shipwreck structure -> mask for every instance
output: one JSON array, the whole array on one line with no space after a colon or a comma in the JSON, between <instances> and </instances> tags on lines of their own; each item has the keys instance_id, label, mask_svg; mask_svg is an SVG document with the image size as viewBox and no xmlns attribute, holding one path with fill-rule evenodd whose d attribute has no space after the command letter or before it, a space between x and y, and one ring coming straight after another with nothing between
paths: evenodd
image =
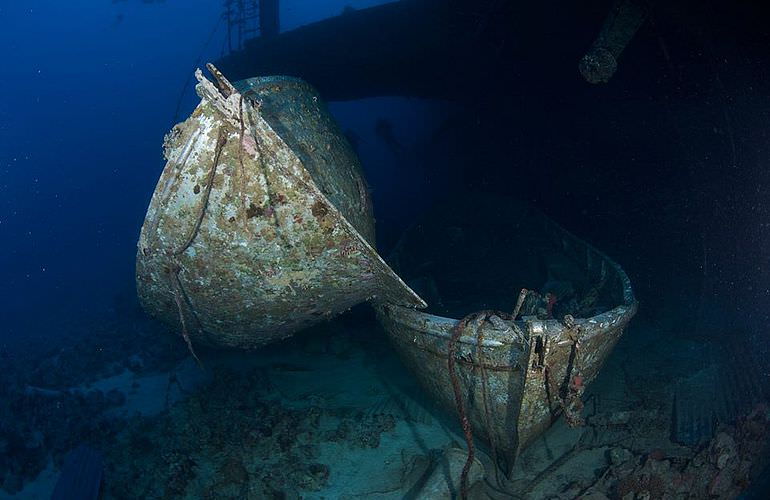
<instances>
[{"instance_id":1,"label":"shipwreck structure","mask_svg":"<svg viewBox=\"0 0 770 500\"><path fill-rule=\"evenodd\" d=\"M579 68L585 79L593 83L607 81L616 69L620 55L633 38L648 12L638 0L618 0L614 3L599 2L592 4L565 2L555 10L544 4L530 4L530 12L525 17L518 2L495 0L400 0L365 9L347 9L339 15L272 36L259 36L258 31L248 31L254 37L240 40L228 54L214 63L234 80L261 74L279 74L300 77L312 84L329 101L388 95L458 99L465 100L480 95L475 83L484 82L484 95L514 94L524 91L531 80L529 75L563 80ZM607 13L605 20L595 15L603 11ZM533 57L532 46L537 46L538 57Z\"/></svg>"}]
</instances>

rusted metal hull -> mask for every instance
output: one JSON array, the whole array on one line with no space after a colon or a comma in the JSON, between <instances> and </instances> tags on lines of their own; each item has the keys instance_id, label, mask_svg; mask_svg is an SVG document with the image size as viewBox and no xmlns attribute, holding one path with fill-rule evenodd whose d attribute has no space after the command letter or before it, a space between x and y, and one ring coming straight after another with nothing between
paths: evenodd
<instances>
[{"instance_id":1,"label":"rusted metal hull","mask_svg":"<svg viewBox=\"0 0 770 500\"><path fill-rule=\"evenodd\" d=\"M519 452L545 431L563 411L573 377L578 375L585 385L593 380L638 308L627 276L619 266L594 248L565 231L542 215L535 215L543 220L541 226L557 248L584 264L587 272L613 287L619 303L609 310L589 318L577 318L570 326L557 319L541 320L530 316L514 322L527 338L519 339L489 323L481 325L482 344L475 331L464 332L459 340L456 361L460 385L465 396L465 410L472 425L474 435L485 440L511 466ZM453 413L457 411L448 368L448 349L452 332L459 320L435 315L394 305L382 305L377 308L379 317L405 364L410 367L424 388L438 401Z\"/></svg>"},{"instance_id":2,"label":"rusted metal hull","mask_svg":"<svg viewBox=\"0 0 770 500\"><path fill-rule=\"evenodd\" d=\"M235 88L212 67L219 81L219 89L197 72L200 103L191 116L168 134L164 146L167 163L150 203L138 244L136 267L138 296L146 311L172 325L195 342L249 348L275 341L367 300L380 300L420 308L425 303L400 280L374 250L374 226L371 203L358 161L313 88L298 79L274 77L244 81Z\"/></svg>"}]
</instances>

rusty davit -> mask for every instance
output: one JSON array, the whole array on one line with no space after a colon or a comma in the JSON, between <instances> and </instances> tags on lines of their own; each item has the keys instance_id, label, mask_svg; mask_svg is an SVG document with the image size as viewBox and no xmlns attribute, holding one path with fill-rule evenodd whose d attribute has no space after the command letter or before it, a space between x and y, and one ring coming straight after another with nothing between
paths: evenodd
<instances>
[{"instance_id":1,"label":"rusty davit","mask_svg":"<svg viewBox=\"0 0 770 500\"><path fill-rule=\"evenodd\" d=\"M395 304L378 305L378 315L399 353L427 391L442 404L468 422L466 432L486 441L501 466L509 469L520 452L563 414L570 425L581 425L582 393L595 376L638 308L629 280L619 265L526 204L509 199L469 195L440 206L404 234L390 263L430 304L427 313Z\"/></svg>"},{"instance_id":2,"label":"rusty davit","mask_svg":"<svg viewBox=\"0 0 770 500\"><path fill-rule=\"evenodd\" d=\"M151 200L139 238L136 265L137 290L145 310L180 330L186 341L247 348L278 340L367 300L379 300L408 307L425 307L424 302L389 268L374 249L374 224L371 202L359 162L314 89L299 79L284 77L255 78L232 84L210 64L216 85L197 71L199 104L187 120L175 126L165 139L164 151L167 162Z\"/></svg>"}]
</instances>

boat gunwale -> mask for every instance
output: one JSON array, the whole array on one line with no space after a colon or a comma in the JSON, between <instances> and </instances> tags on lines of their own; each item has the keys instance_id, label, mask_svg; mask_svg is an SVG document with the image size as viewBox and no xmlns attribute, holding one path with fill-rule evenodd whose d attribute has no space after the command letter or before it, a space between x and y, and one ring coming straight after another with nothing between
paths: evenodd
<instances>
[{"instance_id":1,"label":"boat gunwale","mask_svg":"<svg viewBox=\"0 0 770 500\"><path fill-rule=\"evenodd\" d=\"M382 307L385 311L386 316L390 319L417 332L448 340L452 337L452 330L461 320L436 315L401 306L389 304ZM626 325L635 314L638 308L638 302L634 301L631 305L620 305L601 314L587 318L575 318L575 325L581 328L581 341ZM561 335L569 330L560 320L554 319L547 320L531 320L503 321L509 325L513 323L520 328L536 334L543 334L552 339L558 339ZM514 338L503 334L500 330L484 325L481 347L495 348L522 344ZM463 335L458 338L459 343L474 346L480 345L476 336Z\"/></svg>"},{"instance_id":2,"label":"boat gunwale","mask_svg":"<svg viewBox=\"0 0 770 500\"><path fill-rule=\"evenodd\" d=\"M635 297L629 278L620 265L589 243L579 238L540 212L535 210L537 216L545 222L546 230L550 235L557 234L561 237L562 249L566 251L565 239L585 246L586 254L593 253L614 271L622 286L623 302L608 311L586 318L574 318L575 326L579 328L581 341L624 327L638 311L638 302ZM407 307L391 304L382 306L384 314L392 320L414 331L449 340L452 336L452 330L462 320L437 315ZM553 340L557 340L570 329L560 319L549 319L545 320L526 318L514 321L504 320L507 325L515 324L520 329L533 335L544 335ZM480 346L492 348L522 344L518 340L486 324L482 327L483 339ZM460 335L458 342L466 345L479 346L477 336Z\"/></svg>"}]
</instances>

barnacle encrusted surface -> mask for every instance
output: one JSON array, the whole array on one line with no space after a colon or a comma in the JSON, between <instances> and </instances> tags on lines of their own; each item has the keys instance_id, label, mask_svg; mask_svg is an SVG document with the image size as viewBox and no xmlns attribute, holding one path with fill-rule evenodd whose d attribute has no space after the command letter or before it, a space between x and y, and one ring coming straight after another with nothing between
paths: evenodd
<instances>
[{"instance_id":1,"label":"barnacle encrusted surface","mask_svg":"<svg viewBox=\"0 0 770 500\"><path fill-rule=\"evenodd\" d=\"M137 288L142 305L152 314L182 330L194 341L240 347L253 347L280 339L366 300L377 299L412 307L423 307L425 303L400 280L373 249L374 223L368 191L357 159L314 90L301 80L281 77L250 80L239 86L244 94L230 87L223 93L199 73L197 90L202 100L191 116L167 135L164 148L168 161L155 190L139 239L137 257Z\"/></svg>"}]
</instances>

